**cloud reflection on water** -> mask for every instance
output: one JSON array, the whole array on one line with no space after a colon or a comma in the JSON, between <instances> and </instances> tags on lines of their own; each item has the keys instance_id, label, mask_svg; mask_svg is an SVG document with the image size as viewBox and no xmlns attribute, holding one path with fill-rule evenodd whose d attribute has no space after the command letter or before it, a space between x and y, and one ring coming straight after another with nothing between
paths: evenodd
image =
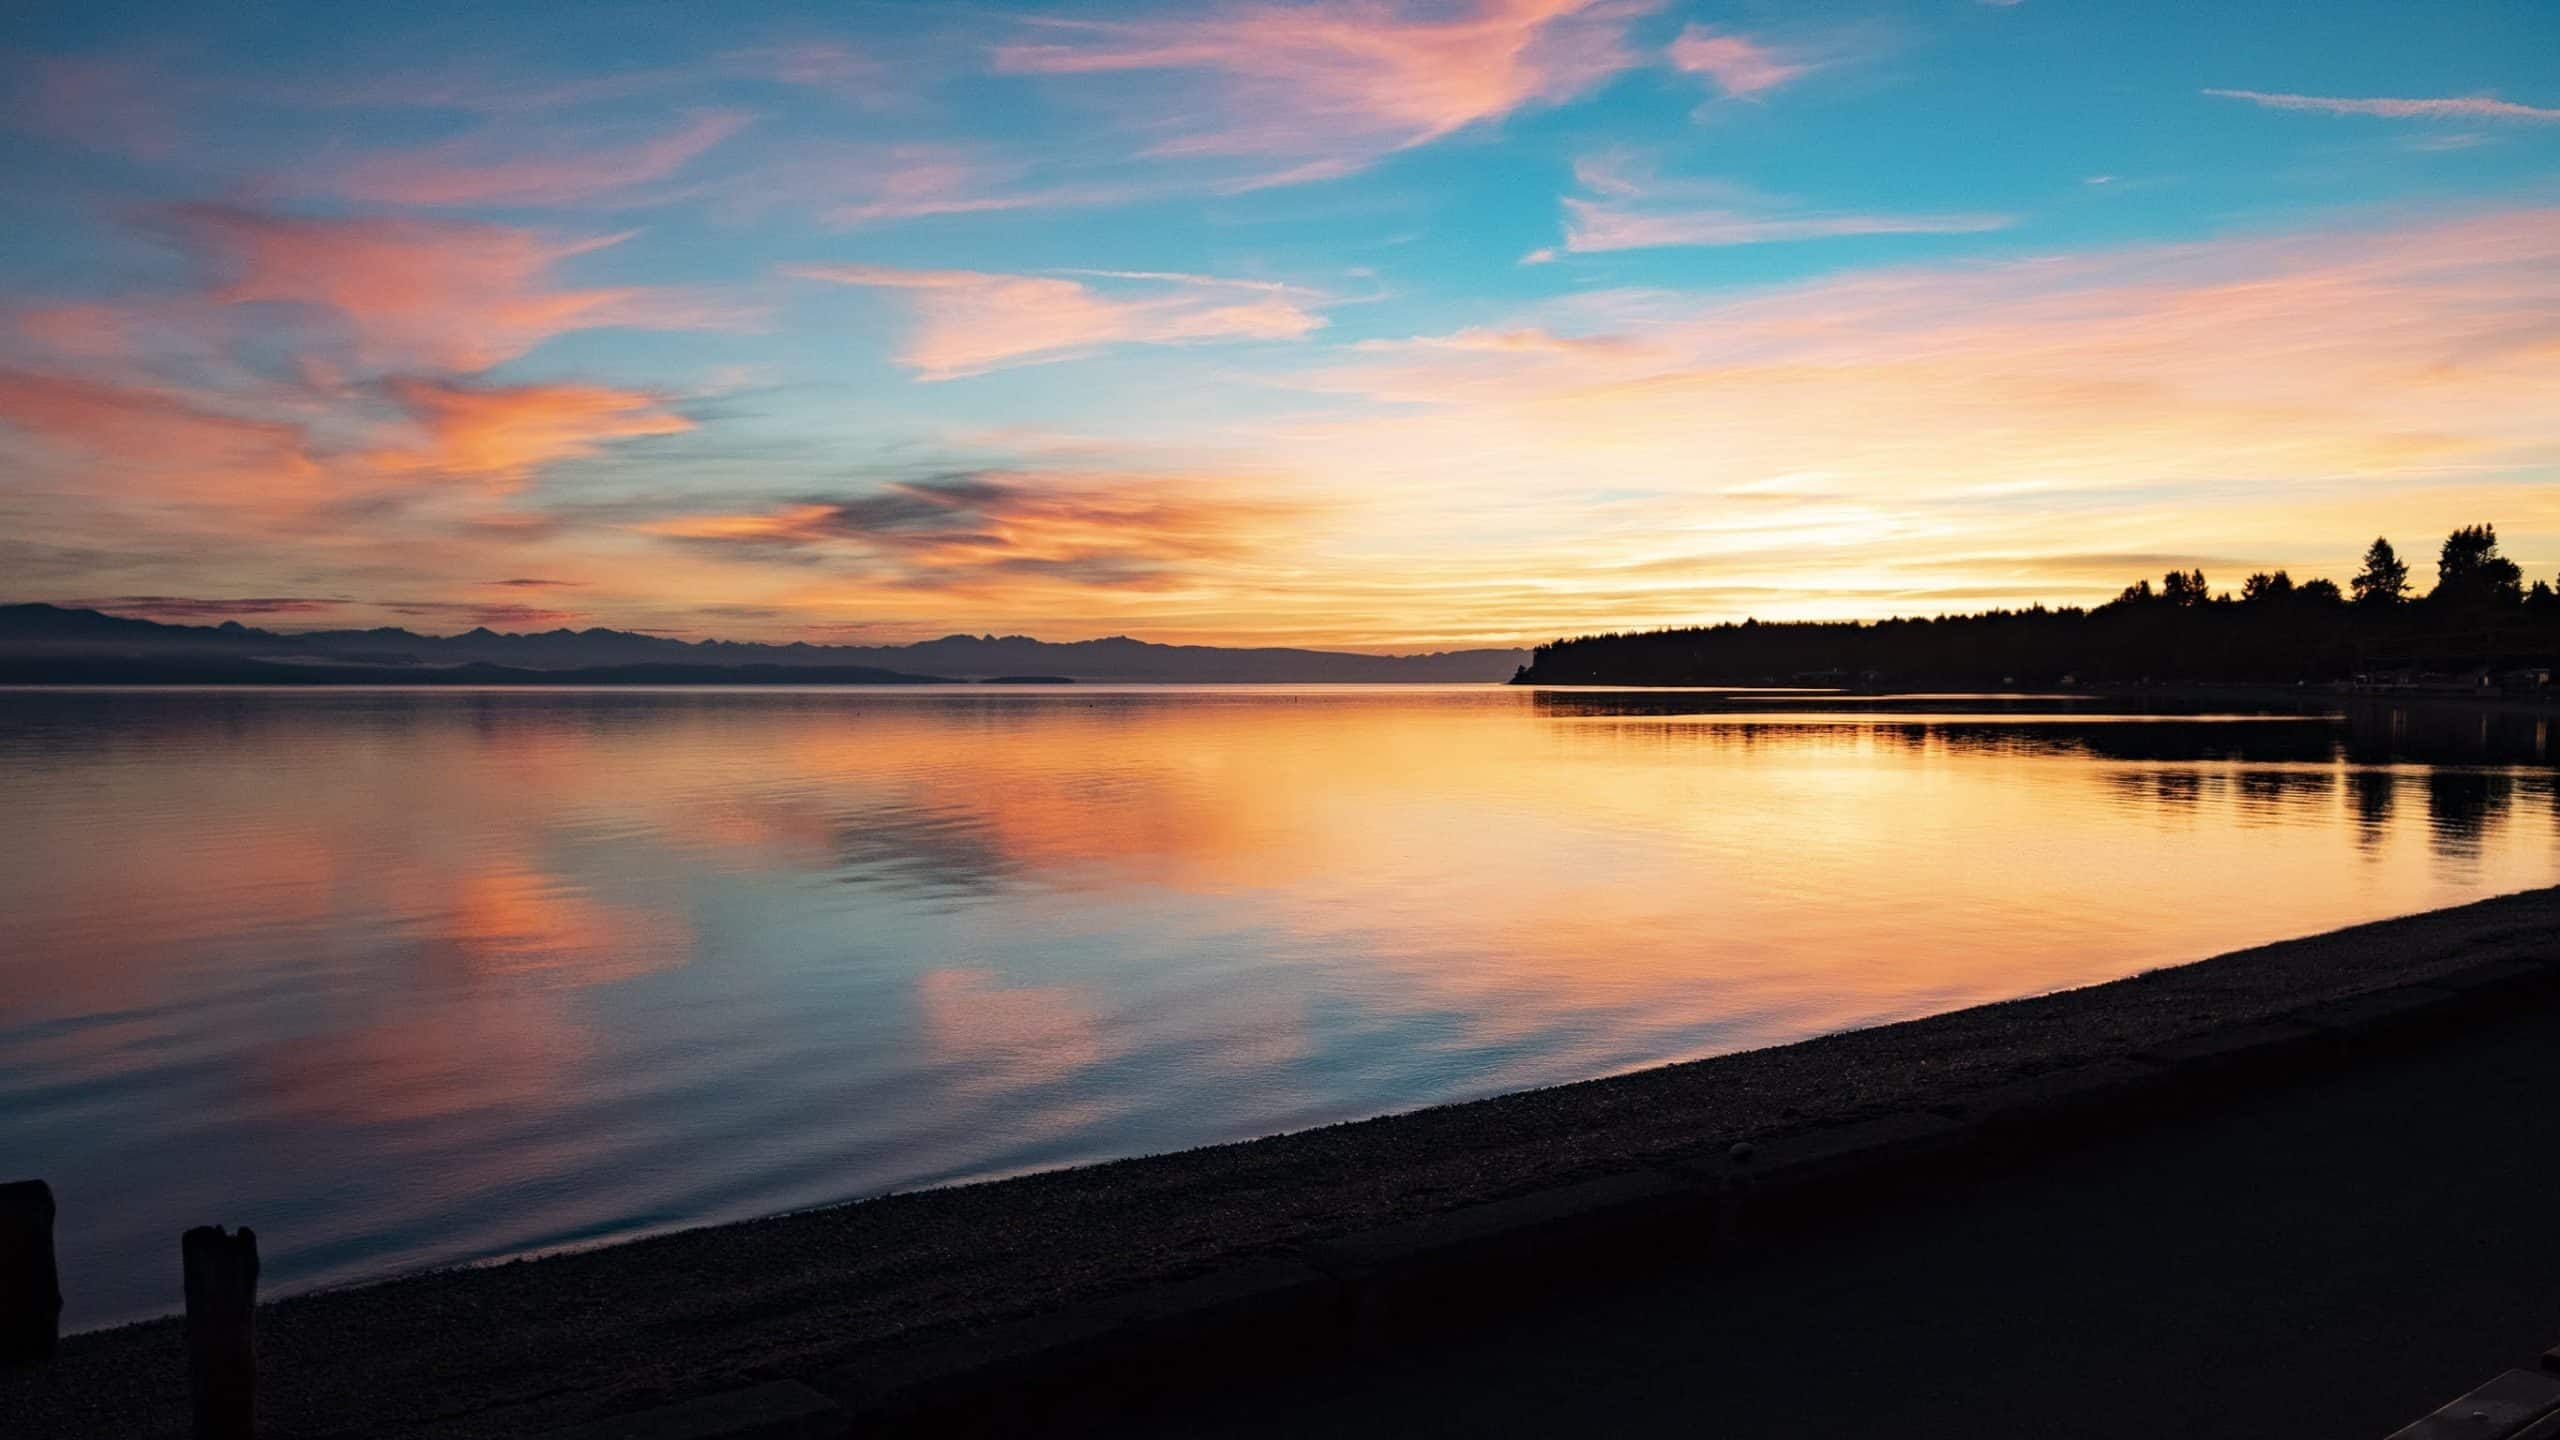
<instances>
[{"instance_id":1,"label":"cloud reflection on water","mask_svg":"<svg viewBox=\"0 0 2560 1440\"><path fill-rule=\"evenodd\" d=\"M2548 881L2560 843L2546 730L2399 713L2224 719L1946 698L1897 704L1481 691L974 691L930 693L15 695L0 707L0 798L20 823L0 843L13 943L0 952L0 1143L82 1193L91 1322L166 1303L149 1243L179 1210L277 1219L279 1287L1302 1125L1749 1045L2100 978L2276 937ZM202 1163L234 1151L263 1157L253 1176Z\"/></svg>"}]
</instances>

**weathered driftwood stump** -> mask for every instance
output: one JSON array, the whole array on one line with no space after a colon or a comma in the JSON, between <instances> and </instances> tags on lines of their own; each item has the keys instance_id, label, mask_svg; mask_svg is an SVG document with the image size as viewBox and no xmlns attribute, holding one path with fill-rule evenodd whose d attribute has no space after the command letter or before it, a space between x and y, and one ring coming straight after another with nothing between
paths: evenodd
<instances>
[{"instance_id":1,"label":"weathered driftwood stump","mask_svg":"<svg viewBox=\"0 0 2560 1440\"><path fill-rule=\"evenodd\" d=\"M187 1346L196 1440L249 1440L255 1433L255 1375L254 1312L259 1265L254 1231L244 1226L234 1236L216 1225L190 1229L182 1237Z\"/></svg>"},{"instance_id":2,"label":"weathered driftwood stump","mask_svg":"<svg viewBox=\"0 0 2560 1440\"><path fill-rule=\"evenodd\" d=\"M37 1360L50 1356L55 1344L62 1302L54 1249L55 1200L47 1183L39 1179L0 1185L0 1365Z\"/></svg>"}]
</instances>

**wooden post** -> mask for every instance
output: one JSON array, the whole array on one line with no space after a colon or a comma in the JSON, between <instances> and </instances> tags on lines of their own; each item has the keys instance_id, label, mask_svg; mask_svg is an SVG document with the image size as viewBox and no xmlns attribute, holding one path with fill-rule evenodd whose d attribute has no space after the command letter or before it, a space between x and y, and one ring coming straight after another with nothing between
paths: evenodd
<instances>
[{"instance_id":1,"label":"wooden post","mask_svg":"<svg viewBox=\"0 0 2560 1440\"><path fill-rule=\"evenodd\" d=\"M254 1231L244 1226L233 1236L216 1225L190 1229L181 1237L189 1367L195 1440L251 1440L255 1432L255 1390L254 1307L259 1265Z\"/></svg>"},{"instance_id":2,"label":"wooden post","mask_svg":"<svg viewBox=\"0 0 2560 1440\"><path fill-rule=\"evenodd\" d=\"M54 1247L55 1202L48 1184L40 1179L0 1185L0 1365L37 1360L50 1356L56 1340L62 1303Z\"/></svg>"}]
</instances>

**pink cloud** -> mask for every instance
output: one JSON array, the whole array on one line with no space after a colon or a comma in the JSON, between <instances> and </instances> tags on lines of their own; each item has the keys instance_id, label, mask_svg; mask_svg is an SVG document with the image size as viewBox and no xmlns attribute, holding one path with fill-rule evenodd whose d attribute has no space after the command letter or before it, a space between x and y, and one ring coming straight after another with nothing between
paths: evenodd
<instances>
[{"instance_id":1,"label":"pink cloud","mask_svg":"<svg viewBox=\"0 0 2560 1440\"><path fill-rule=\"evenodd\" d=\"M170 391L22 370L0 370L0 422L80 458L83 480L99 488L125 493L163 494L176 499L215 501L253 500L308 491L322 480L322 471L306 451L304 431L291 423L226 415L189 396Z\"/></svg>"},{"instance_id":2,"label":"pink cloud","mask_svg":"<svg viewBox=\"0 0 2560 1440\"><path fill-rule=\"evenodd\" d=\"M787 274L834 283L904 292L910 296L918 326L898 357L927 380L948 380L1010 365L1060 359L1118 344L1173 344L1217 340L1284 340L1301 338L1324 324L1304 292L1275 284L1162 273L1090 272L1099 278L1141 287L1141 293L1124 297L1064 276L842 265L789 267Z\"/></svg>"},{"instance_id":3,"label":"pink cloud","mask_svg":"<svg viewBox=\"0 0 2560 1440\"><path fill-rule=\"evenodd\" d=\"M221 307L268 304L310 307L347 332L358 363L379 369L476 371L524 353L552 336L595 328L705 329L737 327L745 317L654 287L569 288L557 284L553 273L560 262L617 244L621 235L557 242L520 229L475 223L371 218L290 217L226 207L189 205L173 213L181 236L208 259L219 277L208 298Z\"/></svg>"},{"instance_id":4,"label":"pink cloud","mask_svg":"<svg viewBox=\"0 0 2560 1440\"><path fill-rule=\"evenodd\" d=\"M2560 121L2560 108L2537 107L2483 97L2405 98L2341 98L2235 89L2205 89L2203 94L2246 101L2266 108L2388 118L2490 120Z\"/></svg>"},{"instance_id":5,"label":"pink cloud","mask_svg":"<svg viewBox=\"0 0 2560 1440\"><path fill-rule=\"evenodd\" d=\"M135 339L135 318L115 305L77 302L22 311L16 318L20 334L57 353L92 360L111 359L130 353Z\"/></svg>"},{"instance_id":6,"label":"pink cloud","mask_svg":"<svg viewBox=\"0 0 2560 1440\"><path fill-rule=\"evenodd\" d=\"M1051 75L1091 75L1146 71L1192 72L1212 77L1211 84L1129 102L1164 135L1153 148L1157 154L1300 156L1303 162L1266 179L1312 179L1357 168L1384 154L1502 118L1523 107L1569 100L1637 62L1626 41L1629 22L1653 6L1621 0L1481 0L1456 7L1332 0L1314 5L1253 4L1138 21L1033 21L1056 40L999 46L994 57L999 71Z\"/></svg>"},{"instance_id":7,"label":"pink cloud","mask_svg":"<svg viewBox=\"0 0 2560 1440\"><path fill-rule=\"evenodd\" d=\"M530 153L501 153L502 147L484 138L367 157L347 167L335 177L330 188L355 199L376 203L422 206L493 205L563 206L624 194L637 186L664 179L748 126L751 118L733 110L692 111L677 128L639 140L601 146L554 142L536 145Z\"/></svg>"},{"instance_id":8,"label":"pink cloud","mask_svg":"<svg viewBox=\"0 0 2560 1440\"><path fill-rule=\"evenodd\" d=\"M1745 37L1694 24L1687 26L1668 51L1675 68L1705 77L1726 96L1747 98L1777 88L1812 68L1807 64L1791 62L1776 50Z\"/></svg>"}]
</instances>

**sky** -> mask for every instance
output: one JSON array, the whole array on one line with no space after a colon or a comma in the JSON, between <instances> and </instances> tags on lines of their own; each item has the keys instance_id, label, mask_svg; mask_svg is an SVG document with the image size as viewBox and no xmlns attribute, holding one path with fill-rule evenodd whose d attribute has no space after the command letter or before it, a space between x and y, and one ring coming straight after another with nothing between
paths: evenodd
<instances>
[{"instance_id":1,"label":"sky","mask_svg":"<svg viewBox=\"0 0 2560 1440\"><path fill-rule=\"evenodd\" d=\"M2226 589L2257 568L2345 579L2376 533L2424 563L2449 528L2489 520L2533 579L2560 571L2560 18L2549 0L2173 4L2051 0L1682 5L1669 0L1335 0L1179 4L141 5L110 2L15 9L0 58L0 595L194 623L528 630L604 625L684 636L885 644L957 632L1408 651L1746 618L1874 617L2103 600L2134 578L2192 566Z\"/></svg>"}]
</instances>

